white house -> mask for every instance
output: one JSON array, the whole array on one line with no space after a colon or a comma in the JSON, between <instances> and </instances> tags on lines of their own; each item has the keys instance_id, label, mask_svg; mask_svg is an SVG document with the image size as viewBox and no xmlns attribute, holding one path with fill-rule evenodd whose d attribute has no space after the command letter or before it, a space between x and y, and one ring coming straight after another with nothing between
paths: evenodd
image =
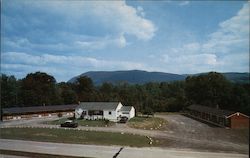
<instances>
[{"instance_id":1,"label":"white house","mask_svg":"<svg viewBox=\"0 0 250 158\"><path fill-rule=\"evenodd\" d=\"M91 120L100 119L108 119L108 120L116 122L119 121L122 116L126 116L129 119L133 118L135 115L135 108L132 106L124 106L119 102L82 102L76 107L75 112L75 117L78 118L82 118Z\"/></svg>"}]
</instances>

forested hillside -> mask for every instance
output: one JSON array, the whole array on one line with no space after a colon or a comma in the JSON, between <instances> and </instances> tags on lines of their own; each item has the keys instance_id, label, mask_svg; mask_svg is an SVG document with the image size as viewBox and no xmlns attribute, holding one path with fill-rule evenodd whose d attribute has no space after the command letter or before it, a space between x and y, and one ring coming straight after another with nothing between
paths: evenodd
<instances>
[{"instance_id":1,"label":"forested hillside","mask_svg":"<svg viewBox=\"0 0 250 158\"><path fill-rule=\"evenodd\" d=\"M159 72L150 72L139 70L129 70L125 71L90 71L74 77L67 82L73 83L76 82L76 81L79 77L86 76L92 79L94 85L100 85L106 82L108 82L114 84L124 83L125 82L129 84L144 84L150 82L168 82L179 81L183 81L185 80L187 76L197 76L205 74L209 74L207 73L193 74L178 74ZM249 79L249 73L240 73L231 72L227 73L220 73L230 81L236 83L248 83Z\"/></svg>"},{"instance_id":2,"label":"forested hillside","mask_svg":"<svg viewBox=\"0 0 250 158\"><path fill-rule=\"evenodd\" d=\"M218 104L220 108L236 111L239 111L249 115L250 107L250 87L249 83L241 84L231 82L228 80L221 74L215 72L187 77L184 81L164 82L150 82L143 84L136 84L120 83L116 84L108 83L104 83L96 87L90 77L82 76L78 78L72 83L61 82L57 83L54 77L43 72L29 73L25 78L18 80L13 76L1 75L1 107L26 106L56 105L63 104L76 104L80 101L119 101L126 105L134 105L137 111L179 111L183 109L187 106L194 103L214 107Z\"/></svg>"}]
</instances>

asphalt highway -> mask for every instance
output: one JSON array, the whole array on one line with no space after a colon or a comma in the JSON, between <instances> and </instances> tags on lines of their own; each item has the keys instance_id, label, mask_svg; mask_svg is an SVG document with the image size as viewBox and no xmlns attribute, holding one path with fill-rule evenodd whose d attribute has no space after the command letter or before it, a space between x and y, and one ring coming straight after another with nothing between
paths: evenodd
<instances>
[{"instance_id":1,"label":"asphalt highway","mask_svg":"<svg viewBox=\"0 0 250 158\"><path fill-rule=\"evenodd\" d=\"M26 141L20 140L0 139L0 149L17 151L21 151L39 153L50 154L70 156L88 157L101 158L134 158L132 157L141 158L246 158L249 156L245 154L228 153L206 152L197 151L193 150L184 150L172 148L159 148L153 147L137 148L131 147L111 146L89 145L74 144L56 143L44 142Z\"/></svg>"}]
</instances>

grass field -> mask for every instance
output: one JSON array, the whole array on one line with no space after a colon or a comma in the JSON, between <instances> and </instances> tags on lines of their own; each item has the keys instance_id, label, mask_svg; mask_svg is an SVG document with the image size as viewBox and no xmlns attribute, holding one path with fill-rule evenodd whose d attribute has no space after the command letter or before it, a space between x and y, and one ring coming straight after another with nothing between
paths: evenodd
<instances>
[{"instance_id":1,"label":"grass field","mask_svg":"<svg viewBox=\"0 0 250 158\"><path fill-rule=\"evenodd\" d=\"M164 119L156 117L145 117L139 116L141 117L135 117L129 120L128 125L130 127L139 129L154 130L159 130L164 129L165 126L167 122Z\"/></svg>"},{"instance_id":2,"label":"grass field","mask_svg":"<svg viewBox=\"0 0 250 158\"><path fill-rule=\"evenodd\" d=\"M29 140L33 141L56 142L63 143L86 144L91 144L110 145L114 145L131 146L138 147L153 146L149 144L149 139L144 136L135 135L131 134L119 133L104 132L90 131L75 130L69 129L57 129L35 128L2 128L1 131L1 138L10 139ZM153 145L158 145L155 143L153 143ZM154 140L158 143L159 141Z\"/></svg>"},{"instance_id":3,"label":"grass field","mask_svg":"<svg viewBox=\"0 0 250 158\"><path fill-rule=\"evenodd\" d=\"M78 123L78 125L83 126L96 127L100 127L111 126L115 123L113 122L109 122L107 123L103 120L87 120L81 119L83 120L76 120ZM59 125L69 119L67 118L63 118L56 120L52 121L48 121L44 122L45 124L58 125Z\"/></svg>"}]
</instances>

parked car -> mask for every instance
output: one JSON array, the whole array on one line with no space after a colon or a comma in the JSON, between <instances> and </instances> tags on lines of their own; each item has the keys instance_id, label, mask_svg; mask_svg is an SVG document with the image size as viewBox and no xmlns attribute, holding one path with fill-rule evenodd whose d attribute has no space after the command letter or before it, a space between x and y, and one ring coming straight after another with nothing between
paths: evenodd
<instances>
[{"instance_id":1,"label":"parked car","mask_svg":"<svg viewBox=\"0 0 250 158\"><path fill-rule=\"evenodd\" d=\"M70 120L68 120L61 124L61 127L65 127L74 128L78 127L78 123L74 121Z\"/></svg>"},{"instance_id":2,"label":"parked car","mask_svg":"<svg viewBox=\"0 0 250 158\"><path fill-rule=\"evenodd\" d=\"M126 123L128 121L128 117L127 117L124 116L120 118L119 122L122 123Z\"/></svg>"}]
</instances>

